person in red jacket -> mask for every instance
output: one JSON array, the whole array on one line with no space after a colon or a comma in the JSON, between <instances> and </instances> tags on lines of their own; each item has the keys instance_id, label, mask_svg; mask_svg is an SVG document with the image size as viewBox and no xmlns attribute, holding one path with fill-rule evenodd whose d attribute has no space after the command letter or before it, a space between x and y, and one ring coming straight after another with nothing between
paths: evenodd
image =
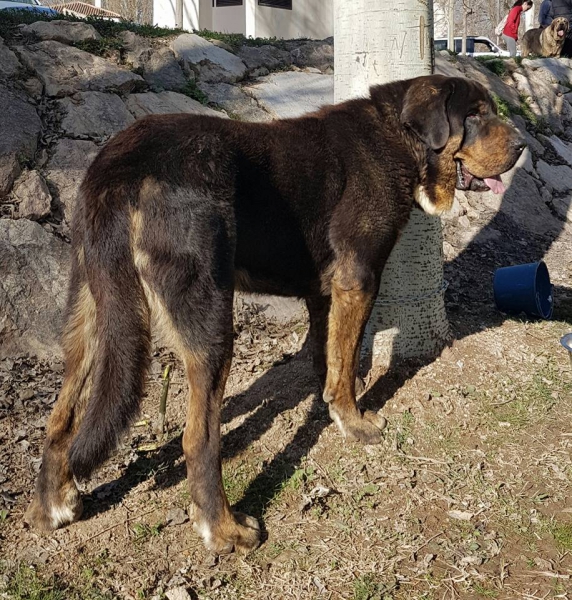
<instances>
[{"instance_id":1,"label":"person in red jacket","mask_svg":"<svg viewBox=\"0 0 572 600\"><path fill-rule=\"evenodd\" d=\"M533 0L516 0L513 5L508 15L507 21L503 30L502 36L506 44L508 50L511 56L516 56L516 44L518 37L518 31L520 23L521 13L528 11L533 5Z\"/></svg>"}]
</instances>

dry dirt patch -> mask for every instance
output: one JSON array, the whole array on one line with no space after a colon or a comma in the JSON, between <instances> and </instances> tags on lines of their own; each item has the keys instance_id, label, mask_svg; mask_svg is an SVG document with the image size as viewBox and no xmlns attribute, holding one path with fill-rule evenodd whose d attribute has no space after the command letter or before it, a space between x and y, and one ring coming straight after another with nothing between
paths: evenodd
<instances>
[{"instance_id":1,"label":"dry dirt patch","mask_svg":"<svg viewBox=\"0 0 572 600\"><path fill-rule=\"evenodd\" d=\"M252 312L240 322L234 363L223 411L224 482L232 503L261 519L267 537L262 546L248 557L230 556L216 560L205 551L186 520L188 497L180 446L187 390L178 364L170 354L156 355L140 420L119 452L86 486L86 514L82 521L44 538L25 528L21 520L38 468L45 421L61 382L61 372L27 360L5 363L1 372L2 416L0 421L2 509L0 527L4 597L38 599L162 598L165 592L182 586L193 598L346 598L356 600L395 598L565 598L572 587L572 506L569 482L572 474L572 372L557 339L571 327L563 321L537 323L509 320L460 339L429 365L401 364L371 377L363 403L383 409L390 422L382 445L366 447L344 443L321 402L306 350L301 350L306 327L302 323L286 328L268 323ZM168 435L161 443L153 433L161 387L161 370L169 361L175 365L168 406ZM454 331L463 330L453 317Z\"/></svg>"}]
</instances>

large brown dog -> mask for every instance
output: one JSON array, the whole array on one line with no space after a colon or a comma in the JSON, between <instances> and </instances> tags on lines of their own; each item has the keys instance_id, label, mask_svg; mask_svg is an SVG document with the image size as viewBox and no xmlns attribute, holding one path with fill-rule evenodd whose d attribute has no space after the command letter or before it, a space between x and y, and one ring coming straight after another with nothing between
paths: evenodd
<instances>
[{"instance_id":1,"label":"large brown dog","mask_svg":"<svg viewBox=\"0 0 572 600\"><path fill-rule=\"evenodd\" d=\"M481 85L462 79L435 75L371 88L371 98L354 100L295 119L256 124L183 114L146 117L115 137L97 156L83 182L73 228L73 261L64 344L66 367L64 384L49 422L41 470L26 520L47 531L78 519L83 505L73 477L86 477L107 458L137 413L149 359L151 314L168 331L184 362L190 390L187 421L183 441L196 528L211 551L250 550L260 542L257 520L232 511L222 488L220 455L220 412L233 346L232 306L234 289L304 297L310 312L315 366L331 415L345 437L365 443L380 442L382 418L355 405L356 354L378 287L382 269L416 201L430 213L441 213L452 205L455 189L503 189L497 175L513 167L524 146L521 136L497 117L494 103Z\"/></svg>"},{"instance_id":2,"label":"large brown dog","mask_svg":"<svg viewBox=\"0 0 572 600\"><path fill-rule=\"evenodd\" d=\"M522 57L527 57L530 55L536 55L546 57L556 57L560 56L569 28L569 21L564 17L556 17L548 27L531 29L524 34L522 41Z\"/></svg>"}]
</instances>

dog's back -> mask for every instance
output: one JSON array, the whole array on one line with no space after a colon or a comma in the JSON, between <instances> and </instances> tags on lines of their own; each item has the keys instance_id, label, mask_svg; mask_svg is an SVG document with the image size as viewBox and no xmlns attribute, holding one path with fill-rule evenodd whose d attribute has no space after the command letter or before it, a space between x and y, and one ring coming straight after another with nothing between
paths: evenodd
<instances>
[{"instance_id":1,"label":"dog's back","mask_svg":"<svg viewBox=\"0 0 572 600\"><path fill-rule=\"evenodd\" d=\"M537 55L542 55L542 46L541 37L543 30L542 28L535 28L533 29L527 30L522 39L522 57L527 57L532 54Z\"/></svg>"}]
</instances>

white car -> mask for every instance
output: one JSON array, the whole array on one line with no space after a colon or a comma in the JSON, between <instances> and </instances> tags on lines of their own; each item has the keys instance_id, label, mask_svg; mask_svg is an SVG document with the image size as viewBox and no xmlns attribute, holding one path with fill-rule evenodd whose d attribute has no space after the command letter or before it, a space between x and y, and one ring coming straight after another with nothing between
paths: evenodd
<instances>
[{"instance_id":1,"label":"white car","mask_svg":"<svg viewBox=\"0 0 572 600\"><path fill-rule=\"evenodd\" d=\"M466 51L468 56L478 57L481 56L487 56L510 57L510 52L503 50L488 38L481 36L467 36L467 42ZM434 39L434 46L436 51L445 50L449 50L447 38ZM454 52L460 54L462 49L462 37L454 37L455 47Z\"/></svg>"},{"instance_id":2,"label":"white car","mask_svg":"<svg viewBox=\"0 0 572 600\"><path fill-rule=\"evenodd\" d=\"M42 6L38 0L0 0L0 10L29 10L55 16L59 13L48 7Z\"/></svg>"}]
</instances>

